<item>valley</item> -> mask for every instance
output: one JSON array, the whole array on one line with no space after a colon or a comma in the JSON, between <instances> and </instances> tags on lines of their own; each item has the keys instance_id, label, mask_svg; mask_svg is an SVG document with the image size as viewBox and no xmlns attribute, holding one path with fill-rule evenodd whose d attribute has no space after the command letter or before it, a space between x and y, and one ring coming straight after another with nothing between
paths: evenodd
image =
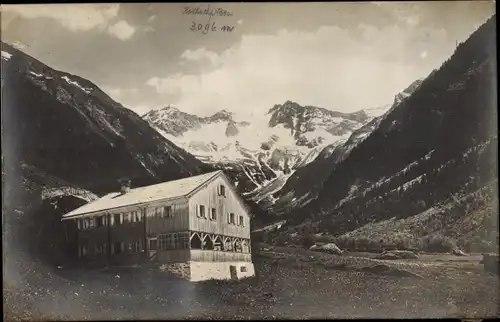
<instances>
[{"instance_id":1,"label":"valley","mask_svg":"<svg viewBox=\"0 0 500 322\"><path fill-rule=\"evenodd\" d=\"M500 316L499 277L480 263L483 254L499 255L497 80L496 71L496 15L492 16L455 47L451 55L423 78L415 78L387 97L387 103L353 109L339 104L318 106L284 96L254 113L238 113L218 105L206 116L167 103L177 99L169 85L196 96L196 90L219 94L237 87L241 79L233 79L221 89L205 78L212 72L204 69L198 83L189 75L175 74L180 82L139 74L142 64L127 66L150 87L162 91L162 106L139 114L137 106L125 106L91 80L51 67L14 45L1 41L2 93L2 182L4 230L4 319L11 320L165 319L167 311L169 319L386 318L480 318ZM78 229L63 229L62 215L106 194L120 190L120 181L127 178L135 188L211 172L220 169L230 178L250 215L252 261L256 269L256 278L242 280L190 282L175 279L152 265L95 269L78 267L74 248ZM198 56L211 51L204 49L181 54L182 63L169 65L196 64L207 57L217 78L225 73L217 70L224 59L235 59L232 52L204 57ZM310 67L290 83L285 77L274 80L276 88L289 93L304 86L322 93L327 90L308 86L309 69L325 78L334 76ZM352 87L359 96L378 95L377 90ZM380 68L380 83L393 74ZM247 65L244 72L253 83L252 73L254 65ZM246 89L247 96L260 95L261 90ZM429 54L415 53L422 61ZM222 204L221 213L231 213ZM206 103L201 99L186 102ZM343 75L347 84L351 75ZM337 91L341 103L342 91Z\"/></svg>"},{"instance_id":2,"label":"valley","mask_svg":"<svg viewBox=\"0 0 500 322\"><path fill-rule=\"evenodd\" d=\"M376 261L362 254L331 255L285 247L277 248L269 252L263 252L254 259L259 275L255 279L238 281L212 281L193 283L166 278L165 274L154 269L124 268L112 268L102 271L81 271L64 268L49 270L46 266L32 264L18 268L19 274L25 274L28 269L38 273L27 281L26 289L9 291L5 294L10 311L5 313L9 320L26 319L94 319L105 318L112 312L115 319L149 319L162 318L168 309L170 318L214 319L279 318L446 318L481 318L498 316L498 277L485 271L478 262L480 256L458 257L438 255L422 255L420 260L387 261ZM421 277L387 276L366 272L365 268L380 265L381 262L395 270L402 269ZM36 301L57 309L48 314L24 307L25 303ZM160 284L166 287L152 287ZM55 284L63 286L56 289Z\"/></svg>"}]
</instances>

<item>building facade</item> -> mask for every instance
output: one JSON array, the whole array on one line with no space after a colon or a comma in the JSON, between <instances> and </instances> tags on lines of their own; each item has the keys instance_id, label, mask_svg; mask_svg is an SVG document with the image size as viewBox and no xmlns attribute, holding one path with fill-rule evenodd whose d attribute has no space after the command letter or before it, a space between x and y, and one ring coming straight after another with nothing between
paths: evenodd
<instances>
[{"instance_id":1,"label":"building facade","mask_svg":"<svg viewBox=\"0 0 500 322\"><path fill-rule=\"evenodd\" d=\"M147 262L154 262L176 275L192 281L212 279L235 279L254 276L254 267L251 260L250 225L250 216L242 199L222 171L216 172L134 189L123 188L121 192L108 194L102 198L78 208L63 216L62 220L77 226L78 257L83 261L99 263L104 262L120 265Z\"/></svg>"}]
</instances>

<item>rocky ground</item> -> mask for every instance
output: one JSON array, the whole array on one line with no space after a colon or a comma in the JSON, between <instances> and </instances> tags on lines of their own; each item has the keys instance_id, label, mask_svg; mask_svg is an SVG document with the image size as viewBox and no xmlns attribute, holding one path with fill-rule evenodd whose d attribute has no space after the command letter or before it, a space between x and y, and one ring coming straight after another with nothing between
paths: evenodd
<instances>
[{"instance_id":1,"label":"rocky ground","mask_svg":"<svg viewBox=\"0 0 500 322\"><path fill-rule=\"evenodd\" d=\"M98 271L80 271L61 268L50 269L32 260L28 261L22 255L6 257L4 264L4 320L34 320L159 319L203 319L342 318L427 318L440 317L480 318L500 316L499 281L498 275L487 273L479 263L480 256L419 255L419 259L388 261L373 259L373 254L346 254L339 256L309 251L298 248L276 247L260 253L255 260L258 278L241 281L212 281L196 283L169 280L162 274L152 269L138 268L116 268Z\"/></svg>"}]
</instances>

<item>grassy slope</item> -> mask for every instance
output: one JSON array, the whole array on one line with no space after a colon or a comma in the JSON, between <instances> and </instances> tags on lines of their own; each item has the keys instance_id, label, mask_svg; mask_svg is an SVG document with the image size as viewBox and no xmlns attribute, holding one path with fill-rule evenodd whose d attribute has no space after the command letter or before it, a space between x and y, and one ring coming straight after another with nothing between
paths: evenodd
<instances>
[{"instance_id":1,"label":"grassy slope","mask_svg":"<svg viewBox=\"0 0 500 322\"><path fill-rule=\"evenodd\" d=\"M456 246L469 252L498 252L498 199L495 195L497 181L473 193L460 197L455 197L443 204L411 217L399 219L395 218L365 225L351 232L344 234L335 240L340 246L360 250L377 251L383 248L414 249L433 252L444 252L453 250Z\"/></svg>"}]
</instances>

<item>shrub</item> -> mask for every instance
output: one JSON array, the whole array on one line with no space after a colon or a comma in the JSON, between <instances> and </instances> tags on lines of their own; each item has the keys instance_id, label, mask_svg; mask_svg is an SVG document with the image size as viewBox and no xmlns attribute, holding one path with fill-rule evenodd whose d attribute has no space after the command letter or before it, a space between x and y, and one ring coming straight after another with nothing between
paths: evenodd
<instances>
[{"instance_id":1,"label":"shrub","mask_svg":"<svg viewBox=\"0 0 500 322\"><path fill-rule=\"evenodd\" d=\"M368 251L369 240L365 238L359 238L354 240L354 247L356 251Z\"/></svg>"},{"instance_id":2,"label":"shrub","mask_svg":"<svg viewBox=\"0 0 500 322\"><path fill-rule=\"evenodd\" d=\"M453 239L446 237L442 235L433 235L433 236L425 238L424 241L423 246L425 251L430 252L434 252L438 253L445 252L450 252L454 249L456 248L456 243Z\"/></svg>"}]
</instances>

